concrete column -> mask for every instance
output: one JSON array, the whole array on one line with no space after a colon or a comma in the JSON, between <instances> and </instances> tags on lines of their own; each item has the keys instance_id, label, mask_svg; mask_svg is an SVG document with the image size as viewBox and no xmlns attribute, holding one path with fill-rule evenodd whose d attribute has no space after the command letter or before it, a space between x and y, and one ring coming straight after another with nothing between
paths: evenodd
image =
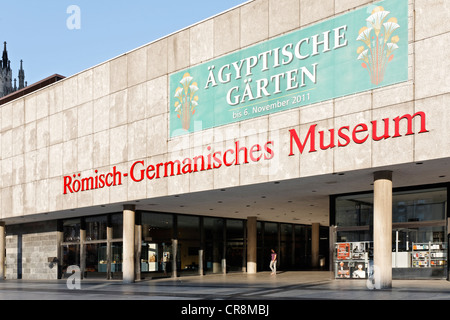
<instances>
[{"instance_id":1,"label":"concrete column","mask_svg":"<svg viewBox=\"0 0 450 320\"><path fill-rule=\"evenodd\" d=\"M244 221L244 241L243 246L242 263L242 272L247 272L247 223L248 222Z\"/></svg>"},{"instance_id":2,"label":"concrete column","mask_svg":"<svg viewBox=\"0 0 450 320\"><path fill-rule=\"evenodd\" d=\"M6 248L6 235L5 224L4 222L0 222L0 281L5 279L6 275L5 252Z\"/></svg>"},{"instance_id":3,"label":"concrete column","mask_svg":"<svg viewBox=\"0 0 450 320\"><path fill-rule=\"evenodd\" d=\"M178 239L172 239L172 278L177 278L177 257L178 251L177 253L178 245Z\"/></svg>"},{"instance_id":4,"label":"concrete column","mask_svg":"<svg viewBox=\"0 0 450 320\"><path fill-rule=\"evenodd\" d=\"M85 272L86 266L86 243L85 245L86 239L86 225L84 219L81 219L80 232L80 265L81 279L84 279Z\"/></svg>"},{"instance_id":5,"label":"concrete column","mask_svg":"<svg viewBox=\"0 0 450 320\"><path fill-rule=\"evenodd\" d=\"M200 247L198 251L198 257L199 255L198 264L199 265L198 272L201 277L202 276L204 275L204 256L205 240L204 225L204 221L203 217L200 217L200 221L199 225L200 231Z\"/></svg>"},{"instance_id":6,"label":"concrete column","mask_svg":"<svg viewBox=\"0 0 450 320\"><path fill-rule=\"evenodd\" d=\"M295 244L296 244L295 240L296 235L295 234L295 227L296 226L292 225L292 233L291 248L291 265L294 266L295 264L295 248L296 248Z\"/></svg>"},{"instance_id":7,"label":"concrete column","mask_svg":"<svg viewBox=\"0 0 450 320\"><path fill-rule=\"evenodd\" d=\"M257 270L257 217L248 217L247 220L247 273L252 274L256 274Z\"/></svg>"},{"instance_id":8,"label":"concrete column","mask_svg":"<svg viewBox=\"0 0 450 320\"><path fill-rule=\"evenodd\" d=\"M319 252L320 228L320 224L318 223L314 223L312 224L311 245L311 264L312 268L318 268L319 266Z\"/></svg>"},{"instance_id":9,"label":"concrete column","mask_svg":"<svg viewBox=\"0 0 450 320\"><path fill-rule=\"evenodd\" d=\"M216 219L215 220L213 226L212 244L212 248L213 252L212 251L213 265L213 273L218 273L222 272L221 260L222 260L223 255L220 254L220 243L224 240L223 237L223 233L224 232L220 233L223 229L223 225L220 220Z\"/></svg>"},{"instance_id":10,"label":"concrete column","mask_svg":"<svg viewBox=\"0 0 450 320\"><path fill-rule=\"evenodd\" d=\"M64 236L62 222L63 221L59 220L57 222L57 230L56 234L57 242L57 257L56 255L57 261L57 270L58 268L57 274L57 278L60 279L62 278L62 264L63 254L61 245L64 239Z\"/></svg>"},{"instance_id":11,"label":"concrete column","mask_svg":"<svg viewBox=\"0 0 450 320\"><path fill-rule=\"evenodd\" d=\"M221 265L222 273L225 274L226 274L227 270L226 269L226 261L227 255L226 257L227 249L227 231L226 233L227 227L226 220L223 221L222 238L223 238L222 245L222 250Z\"/></svg>"},{"instance_id":12,"label":"concrete column","mask_svg":"<svg viewBox=\"0 0 450 320\"><path fill-rule=\"evenodd\" d=\"M123 261L122 265L123 273L123 283L131 283L135 281L135 217L135 206L131 205L125 205L123 212Z\"/></svg>"},{"instance_id":13,"label":"concrete column","mask_svg":"<svg viewBox=\"0 0 450 320\"><path fill-rule=\"evenodd\" d=\"M107 228L107 245L106 249L107 267L107 277L106 275L107 280L113 279L112 278L111 268L112 256L112 243L111 241L113 237L113 229L109 222Z\"/></svg>"},{"instance_id":14,"label":"concrete column","mask_svg":"<svg viewBox=\"0 0 450 320\"><path fill-rule=\"evenodd\" d=\"M335 270L334 265L335 260L335 256L334 256L336 248L335 247L337 236L337 227L333 225L329 227L329 270L333 276L333 271Z\"/></svg>"},{"instance_id":15,"label":"concrete column","mask_svg":"<svg viewBox=\"0 0 450 320\"><path fill-rule=\"evenodd\" d=\"M135 214L135 267L135 279L139 281L140 279L141 281L141 265L142 243L142 230L141 213L139 212Z\"/></svg>"},{"instance_id":16,"label":"concrete column","mask_svg":"<svg viewBox=\"0 0 450 320\"><path fill-rule=\"evenodd\" d=\"M213 244L212 242L213 248L212 247L213 252L212 254L213 258L213 273L220 273L221 271L221 261L219 244L218 240L214 234L213 237Z\"/></svg>"},{"instance_id":17,"label":"concrete column","mask_svg":"<svg viewBox=\"0 0 450 320\"><path fill-rule=\"evenodd\" d=\"M205 275L204 274L203 264L204 260L204 251L205 250L201 249L199 250L198 251L198 257L199 255L198 262L199 267L198 272L198 274L201 276Z\"/></svg>"},{"instance_id":18,"label":"concrete column","mask_svg":"<svg viewBox=\"0 0 450 320\"><path fill-rule=\"evenodd\" d=\"M141 266L142 236L142 225L139 224L135 226L135 277L137 280L141 280Z\"/></svg>"},{"instance_id":19,"label":"concrete column","mask_svg":"<svg viewBox=\"0 0 450 320\"><path fill-rule=\"evenodd\" d=\"M392 171L380 171L374 173L374 216L373 220L374 258L374 270L375 288L379 289L390 288L392 287Z\"/></svg>"}]
</instances>

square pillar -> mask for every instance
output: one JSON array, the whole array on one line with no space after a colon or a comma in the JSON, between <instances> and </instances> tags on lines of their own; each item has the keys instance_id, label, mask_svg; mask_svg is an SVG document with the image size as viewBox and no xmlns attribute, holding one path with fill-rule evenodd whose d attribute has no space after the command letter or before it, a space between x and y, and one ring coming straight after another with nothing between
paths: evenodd
<instances>
[{"instance_id":1,"label":"square pillar","mask_svg":"<svg viewBox=\"0 0 450 320\"><path fill-rule=\"evenodd\" d=\"M80 265L81 279L84 279L86 268L86 226L85 219L83 218L81 219L80 230Z\"/></svg>"},{"instance_id":2,"label":"square pillar","mask_svg":"<svg viewBox=\"0 0 450 320\"><path fill-rule=\"evenodd\" d=\"M392 288L392 171L380 171L374 173L374 181L373 228L374 250L374 270L375 288L378 289Z\"/></svg>"},{"instance_id":3,"label":"square pillar","mask_svg":"<svg viewBox=\"0 0 450 320\"><path fill-rule=\"evenodd\" d=\"M257 270L257 217L248 217L247 220L247 273L252 274L256 274Z\"/></svg>"},{"instance_id":4,"label":"square pillar","mask_svg":"<svg viewBox=\"0 0 450 320\"><path fill-rule=\"evenodd\" d=\"M318 268L319 266L319 253L320 233L320 224L318 223L314 223L312 224L311 241L311 264L312 268Z\"/></svg>"},{"instance_id":5,"label":"square pillar","mask_svg":"<svg viewBox=\"0 0 450 320\"><path fill-rule=\"evenodd\" d=\"M172 273L171 277L173 278L177 278L178 277L177 268L177 259L178 251L177 253L178 245L178 239L172 239Z\"/></svg>"},{"instance_id":6,"label":"square pillar","mask_svg":"<svg viewBox=\"0 0 450 320\"><path fill-rule=\"evenodd\" d=\"M111 266L112 258L112 243L111 241L113 237L113 229L111 223L111 217L112 216L108 215L108 222L106 231L107 239L106 255L107 261L107 274L106 276L107 280L113 279L112 278Z\"/></svg>"},{"instance_id":7,"label":"square pillar","mask_svg":"<svg viewBox=\"0 0 450 320\"><path fill-rule=\"evenodd\" d=\"M198 274L201 276L205 275L204 274L204 260L205 240L204 221L203 217L200 217L199 227L200 229L200 247L198 251L198 257L199 255L198 263L199 267L198 270Z\"/></svg>"},{"instance_id":8,"label":"square pillar","mask_svg":"<svg viewBox=\"0 0 450 320\"><path fill-rule=\"evenodd\" d=\"M135 275L135 279L139 281L140 279L141 281L141 269L142 239L142 226L139 222L135 227Z\"/></svg>"},{"instance_id":9,"label":"square pillar","mask_svg":"<svg viewBox=\"0 0 450 320\"><path fill-rule=\"evenodd\" d=\"M122 265L123 273L123 283L133 283L135 280L135 206L131 205L125 205L123 212L123 261Z\"/></svg>"}]
</instances>

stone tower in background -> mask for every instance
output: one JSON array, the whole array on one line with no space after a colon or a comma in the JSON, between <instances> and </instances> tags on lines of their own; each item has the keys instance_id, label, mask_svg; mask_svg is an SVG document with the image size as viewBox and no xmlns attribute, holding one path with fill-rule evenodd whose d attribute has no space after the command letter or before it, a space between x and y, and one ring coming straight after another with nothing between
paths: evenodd
<instances>
[{"instance_id":1,"label":"stone tower in background","mask_svg":"<svg viewBox=\"0 0 450 320\"><path fill-rule=\"evenodd\" d=\"M12 74L11 63L8 58L8 54L6 46L7 42L4 42L4 48L2 56L2 60L0 62L0 98L5 96L18 90L25 88L28 85L25 81L25 73L23 69L23 60L20 61L20 68L18 74L18 85L17 83L17 79L14 79L14 86L13 83L13 79Z\"/></svg>"}]
</instances>

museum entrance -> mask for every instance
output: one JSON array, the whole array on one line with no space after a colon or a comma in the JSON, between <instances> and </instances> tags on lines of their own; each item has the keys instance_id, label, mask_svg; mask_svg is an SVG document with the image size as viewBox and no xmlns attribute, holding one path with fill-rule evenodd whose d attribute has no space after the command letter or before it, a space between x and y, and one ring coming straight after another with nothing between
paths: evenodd
<instances>
[{"instance_id":1,"label":"museum entrance","mask_svg":"<svg viewBox=\"0 0 450 320\"><path fill-rule=\"evenodd\" d=\"M137 271L141 279L150 278L218 273L243 272L247 271L247 220L159 212L139 211L136 214L135 236L140 240L135 242ZM121 212L109 214L59 220L59 227L63 234L63 238L60 244L61 256L61 276L68 276L73 267L78 267L85 278L95 278L118 279L122 278L123 248L123 217ZM300 270L311 270L312 263L311 244L312 230L310 225L262 221L257 221L257 271L269 271L270 253L273 248L278 254L277 271ZM327 270L329 254L328 226L320 226L320 270Z\"/></svg>"}]
</instances>

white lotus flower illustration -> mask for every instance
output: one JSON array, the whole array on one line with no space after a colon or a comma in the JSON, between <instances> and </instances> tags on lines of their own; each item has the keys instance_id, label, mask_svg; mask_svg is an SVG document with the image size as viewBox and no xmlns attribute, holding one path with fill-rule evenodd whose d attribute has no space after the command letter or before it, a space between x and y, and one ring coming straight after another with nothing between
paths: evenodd
<instances>
[{"instance_id":1,"label":"white lotus flower illustration","mask_svg":"<svg viewBox=\"0 0 450 320\"><path fill-rule=\"evenodd\" d=\"M181 97L183 92L183 89L182 88L178 88L176 91L175 96L177 98Z\"/></svg>"},{"instance_id":2,"label":"white lotus flower illustration","mask_svg":"<svg viewBox=\"0 0 450 320\"><path fill-rule=\"evenodd\" d=\"M188 86L190 82L191 82L193 78L189 76L184 78L179 82L185 87Z\"/></svg>"},{"instance_id":3,"label":"white lotus flower illustration","mask_svg":"<svg viewBox=\"0 0 450 320\"><path fill-rule=\"evenodd\" d=\"M190 85L189 88L191 92L192 93L196 93L194 92L198 91L198 87L194 85Z\"/></svg>"},{"instance_id":4,"label":"white lotus flower illustration","mask_svg":"<svg viewBox=\"0 0 450 320\"><path fill-rule=\"evenodd\" d=\"M373 29L374 28L363 28L363 31L359 31L361 32L357 38L357 41L362 41L368 45L370 48L370 34Z\"/></svg>"},{"instance_id":5,"label":"white lotus flower illustration","mask_svg":"<svg viewBox=\"0 0 450 320\"><path fill-rule=\"evenodd\" d=\"M358 55L357 60L363 61L362 66L363 68L367 69L372 83L376 85L380 84L383 81L388 63L392 61L394 57L393 52L399 48L397 44L399 40L399 36L390 37L400 27L395 17L389 19L388 21L384 22L391 12L378 5L366 20L372 27L365 26L360 29L357 41L363 42L367 47L367 49L363 50L364 46L358 48L357 53Z\"/></svg>"},{"instance_id":6,"label":"white lotus flower illustration","mask_svg":"<svg viewBox=\"0 0 450 320\"><path fill-rule=\"evenodd\" d=\"M398 45L397 45L393 43L387 43L387 49L388 55L392 54L392 52L393 52L399 48Z\"/></svg>"},{"instance_id":7,"label":"white lotus flower illustration","mask_svg":"<svg viewBox=\"0 0 450 320\"><path fill-rule=\"evenodd\" d=\"M375 34L378 36L380 32L383 22L386 17L390 12L388 11L379 11L373 14L368 18L365 20L367 21L371 24L375 31Z\"/></svg>"},{"instance_id":8,"label":"white lotus flower illustration","mask_svg":"<svg viewBox=\"0 0 450 320\"><path fill-rule=\"evenodd\" d=\"M177 113L177 117L182 121L182 129L189 130L191 117L196 112L196 108L198 105L198 97L196 94L199 89L197 83L193 81L193 77L189 73L185 73L180 83L183 87L178 87L175 92L175 96L177 99L174 106Z\"/></svg>"},{"instance_id":9,"label":"white lotus flower illustration","mask_svg":"<svg viewBox=\"0 0 450 320\"><path fill-rule=\"evenodd\" d=\"M358 60L362 60L366 62L368 62L368 55L369 49L367 49L361 53L358 57Z\"/></svg>"},{"instance_id":10,"label":"white lotus flower illustration","mask_svg":"<svg viewBox=\"0 0 450 320\"><path fill-rule=\"evenodd\" d=\"M394 22L387 22L383 24L383 25L385 29L385 41L386 43L392 33L397 29L401 27L396 23Z\"/></svg>"}]
</instances>

